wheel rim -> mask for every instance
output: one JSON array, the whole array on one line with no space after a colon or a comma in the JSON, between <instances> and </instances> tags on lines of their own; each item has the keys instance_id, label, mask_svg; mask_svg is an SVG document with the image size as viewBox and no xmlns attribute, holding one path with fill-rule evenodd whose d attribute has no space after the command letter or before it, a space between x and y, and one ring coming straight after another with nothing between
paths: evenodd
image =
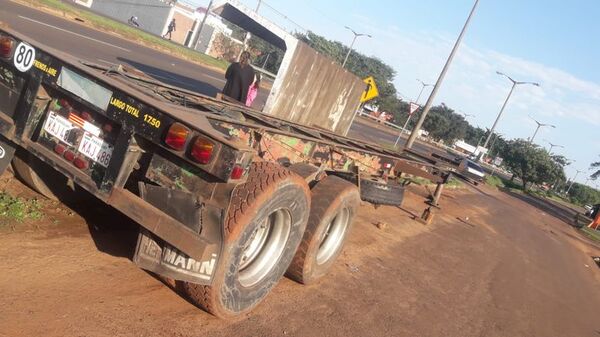
<instances>
[{"instance_id":1,"label":"wheel rim","mask_svg":"<svg viewBox=\"0 0 600 337\"><path fill-rule=\"evenodd\" d=\"M245 287L250 287L260 282L277 264L286 246L291 229L291 216L288 210L280 209L271 213L257 228L252 234L243 249L241 257L238 278L241 285Z\"/></svg>"},{"instance_id":2,"label":"wheel rim","mask_svg":"<svg viewBox=\"0 0 600 337\"><path fill-rule=\"evenodd\" d=\"M330 222L323 233L316 259L317 264L322 265L331 259L336 253L342 244L349 224L350 216L350 212L349 208L343 208Z\"/></svg>"}]
</instances>

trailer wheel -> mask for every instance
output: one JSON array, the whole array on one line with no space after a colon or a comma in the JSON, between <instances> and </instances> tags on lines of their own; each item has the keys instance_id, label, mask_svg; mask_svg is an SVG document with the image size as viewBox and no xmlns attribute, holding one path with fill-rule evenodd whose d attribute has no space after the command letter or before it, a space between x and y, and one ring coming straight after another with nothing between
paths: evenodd
<instances>
[{"instance_id":1,"label":"trailer wheel","mask_svg":"<svg viewBox=\"0 0 600 337\"><path fill-rule=\"evenodd\" d=\"M288 277L300 283L307 284L311 283L323 276L329 271L343 247L351 228L356 211L360 203L360 197L358 189L354 184L336 176L328 176L313 187L309 221L302 241L291 264L286 273Z\"/></svg>"},{"instance_id":2,"label":"trailer wheel","mask_svg":"<svg viewBox=\"0 0 600 337\"><path fill-rule=\"evenodd\" d=\"M247 182L235 188L224 225L225 243L214 276L212 286L204 286L182 281L181 287L193 303L220 318L231 318L249 311L259 303L279 281L288 267L301 241L308 219L310 203L310 191L305 181L300 177L277 164L268 162L258 162L251 166Z\"/></svg>"},{"instance_id":3,"label":"trailer wheel","mask_svg":"<svg viewBox=\"0 0 600 337\"><path fill-rule=\"evenodd\" d=\"M360 191L361 199L376 205L385 205L400 206L403 200L405 187L402 185L394 181L382 182L377 180L365 179L361 179L360 184Z\"/></svg>"},{"instance_id":4,"label":"trailer wheel","mask_svg":"<svg viewBox=\"0 0 600 337\"><path fill-rule=\"evenodd\" d=\"M45 197L51 200L58 200L57 194L67 189L66 188L67 179L61 174L53 169L47 164L28 152L22 150L18 150L12 161L12 164L16 175L28 186Z\"/></svg>"}]
</instances>

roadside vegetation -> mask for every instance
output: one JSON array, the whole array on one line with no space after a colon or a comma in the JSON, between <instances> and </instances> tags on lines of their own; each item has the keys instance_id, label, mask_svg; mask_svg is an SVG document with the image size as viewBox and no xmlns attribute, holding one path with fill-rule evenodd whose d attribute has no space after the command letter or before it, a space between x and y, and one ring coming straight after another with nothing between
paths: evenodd
<instances>
[{"instance_id":1,"label":"roadside vegetation","mask_svg":"<svg viewBox=\"0 0 600 337\"><path fill-rule=\"evenodd\" d=\"M600 231L595 230L584 226L580 230L585 236L593 240L593 241L600 242Z\"/></svg>"},{"instance_id":2,"label":"roadside vegetation","mask_svg":"<svg viewBox=\"0 0 600 337\"><path fill-rule=\"evenodd\" d=\"M15 197L10 195L5 192L0 192L0 227L8 225L12 222L21 222L25 220L37 220L42 218L43 214L41 210L42 206L37 199L26 199L19 197Z\"/></svg>"},{"instance_id":3,"label":"roadside vegetation","mask_svg":"<svg viewBox=\"0 0 600 337\"><path fill-rule=\"evenodd\" d=\"M48 9L60 15L73 19L83 20L85 25L106 32L118 35L128 40L136 42L145 46L163 51L190 61L214 68L223 70L227 68L229 62L217 59L195 51L128 25L93 13L89 11L83 10L59 0L18 0L18 2L26 4L39 9L44 8Z\"/></svg>"}]
</instances>

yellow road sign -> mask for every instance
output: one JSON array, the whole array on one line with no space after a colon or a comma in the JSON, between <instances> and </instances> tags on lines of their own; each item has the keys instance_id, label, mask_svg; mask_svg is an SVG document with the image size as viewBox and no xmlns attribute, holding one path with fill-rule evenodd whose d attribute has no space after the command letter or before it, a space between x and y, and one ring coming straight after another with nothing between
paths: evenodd
<instances>
[{"instance_id":1,"label":"yellow road sign","mask_svg":"<svg viewBox=\"0 0 600 337\"><path fill-rule=\"evenodd\" d=\"M367 85L366 88L361 97L361 103L364 102L368 101L379 96L378 88L377 87L374 78L370 76L362 80Z\"/></svg>"}]
</instances>

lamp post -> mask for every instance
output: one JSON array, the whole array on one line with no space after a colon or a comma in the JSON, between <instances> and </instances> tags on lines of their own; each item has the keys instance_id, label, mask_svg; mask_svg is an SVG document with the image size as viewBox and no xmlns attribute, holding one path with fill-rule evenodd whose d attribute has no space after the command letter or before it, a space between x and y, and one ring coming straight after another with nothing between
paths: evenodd
<instances>
[{"instance_id":1,"label":"lamp post","mask_svg":"<svg viewBox=\"0 0 600 337\"><path fill-rule=\"evenodd\" d=\"M551 124L545 124L540 122L536 120L530 116L530 118L534 120L536 122L537 126L533 135L530 139L529 142L531 144L537 133L541 126L542 127L549 126L553 128L555 128L557 127Z\"/></svg>"},{"instance_id":2,"label":"lamp post","mask_svg":"<svg viewBox=\"0 0 600 337\"><path fill-rule=\"evenodd\" d=\"M475 115L471 114L464 113L463 111L459 110L458 111L462 116L463 114L463 116L466 121L467 117L475 117Z\"/></svg>"},{"instance_id":3,"label":"lamp post","mask_svg":"<svg viewBox=\"0 0 600 337\"><path fill-rule=\"evenodd\" d=\"M575 181L575 180L577 177L579 173L583 172L585 171L580 170L576 170L576 174L575 175L571 181L571 182L566 192L564 193L568 194Z\"/></svg>"},{"instance_id":4,"label":"lamp post","mask_svg":"<svg viewBox=\"0 0 600 337\"><path fill-rule=\"evenodd\" d=\"M510 91L504 102L502 107L491 129L490 130L490 134L487 138L483 146L485 148L486 148L494 131L501 116L514 90L517 85L529 84L537 86L540 86L539 83L533 82L527 82L517 81L513 79L509 76L501 72L497 71L495 72L499 75L504 76L512 82L512 86Z\"/></svg>"},{"instance_id":5,"label":"lamp post","mask_svg":"<svg viewBox=\"0 0 600 337\"><path fill-rule=\"evenodd\" d=\"M548 150L548 154L551 154L552 149L555 147L565 148L564 147L564 146L556 144L554 144L546 140L545 141L550 145Z\"/></svg>"},{"instance_id":6,"label":"lamp post","mask_svg":"<svg viewBox=\"0 0 600 337\"><path fill-rule=\"evenodd\" d=\"M395 143L394 146L395 148L400 140L402 133L405 131L408 124L413 114L410 113L410 110L409 114L402 128L399 133ZM425 87L430 86L432 86L432 84L428 84L419 79L415 79L420 82L422 86L418 95L414 103L418 105L418 102Z\"/></svg>"},{"instance_id":7,"label":"lamp post","mask_svg":"<svg viewBox=\"0 0 600 337\"><path fill-rule=\"evenodd\" d=\"M417 104L418 104L420 98L423 91L425 87L430 86L434 86L431 84L426 83L419 79L416 79L417 81L421 83L422 86L418 95L414 103Z\"/></svg>"},{"instance_id":8,"label":"lamp post","mask_svg":"<svg viewBox=\"0 0 600 337\"><path fill-rule=\"evenodd\" d=\"M345 28L351 31L354 35L354 37L347 53L343 62L342 67L343 68L344 68L346 63L353 48L353 46L357 38L361 36L366 36L370 38L372 37L371 35L362 33L358 33L351 28L347 26L345 26Z\"/></svg>"},{"instance_id":9,"label":"lamp post","mask_svg":"<svg viewBox=\"0 0 600 337\"><path fill-rule=\"evenodd\" d=\"M461 43L470 21L474 14L480 0L475 0L474 4L465 23L441 72L425 105L425 106L415 127L412 131L406 143L405 148L409 149L412 148L413 144L417 137L423 123L429 111L437 93L444 79L448 69L453 60L456 53Z\"/></svg>"}]
</instances>

